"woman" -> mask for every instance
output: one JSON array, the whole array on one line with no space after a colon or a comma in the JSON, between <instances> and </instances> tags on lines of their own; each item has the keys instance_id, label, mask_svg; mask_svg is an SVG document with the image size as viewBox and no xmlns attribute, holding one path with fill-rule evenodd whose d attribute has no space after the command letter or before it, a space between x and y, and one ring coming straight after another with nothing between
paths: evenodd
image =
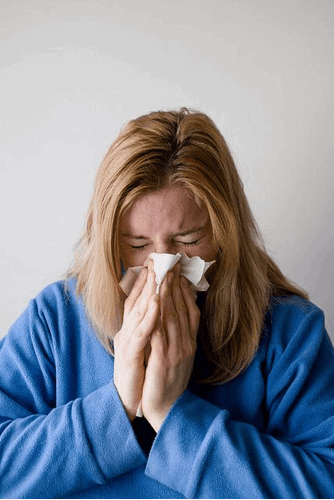
<instances>
[{"instance_id":1,"label":"woman","mask_svg":"<svg viewBox=\"0 0 334 500\"><path fill-rule=\"evenodd\" d=\"M179 112L155 112L131 121L110 148L98 172L83 239L68 280L47 286L30 304L2 342L0 352L0 405L1 419L0 490L3 497L132 498L173 498L330 497L334 490L334 355L321 311L307 300L306 293L286 279L264 249L233 161L223 137L208 116L183 109ZM180 263L168 273L157 296L151 253L179 253L214 262L206 276L211 288L194 296L189 281L180 275ZM127 299L119 284L126 269L144 266ZM140 404L143 417L135 416Z\"/></svg>"}]
</instances>

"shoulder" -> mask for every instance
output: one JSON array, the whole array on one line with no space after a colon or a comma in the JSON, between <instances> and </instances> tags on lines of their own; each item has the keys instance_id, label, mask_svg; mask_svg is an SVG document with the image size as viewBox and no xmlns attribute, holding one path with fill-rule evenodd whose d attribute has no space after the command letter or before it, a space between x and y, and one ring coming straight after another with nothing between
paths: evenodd
<instances>
[{"instance_id":1,"label":"shoulder","mask_svg":"<svg viewBox=\"0 0 334 500\"><path fill-rule=\"evenodd\" d=\"M64 331L72 331L79 326L87 323L85 309L81 298L76 295L76 283L73 279L68 281L62 280L50 284L43 289L33 298L30 301L26 308L14 323L10 329L6 337L9 339L37 338L56 338L61 336Z\"/></svg>"},{"instance_id":2,"label":"shoulder","mask_svg":"<svg viewBox=\"0 0 334 500\"><path fill-rule=\"evenodd\" d=\"M295 295L283 296L278 297L276 296L271 299L266 316L266 321L270 323L273 326L286 325L284 326L292 325L296 326L307 319L312 317L323 318L324 316L323 312L320 308L310 301Z\"/></svg>"},{"instance_id":3,"label":"shoulder","mask_svg":"<svg viewBox=\"0 0 334 500\"><path fill-rule=\"evenodd\" d=\"M262 339L267 345L269 355L277 357L284 353L294 355L302 352L306 353L312 351L315 353L324 341L330 345L331 343L326 331L324 315L323 311L313 303L295 295L291 296L275 297L271 300L265 319Z\"/></svg>"},{"instance_id":4,"label":"shoulder","mask_svg":"<svg viewBox=\"0 0 334 500\"><path fill-rule=\"evenodd\" d=\"M72 279L70 280L63 280L52 283L43 289L31 302L32 307L35 313L44 323L47 328L53 332L68 331L73 331L78 329L87 328L89 322L87 318L85 307L81 296L77 294L76 287L76 280Z\"/></svg>"},{"instance_id":5,"label":"shoulder","mask_svg":"<svg viewBox=\"0 0 334 500\"><path fill-rule=\"evenodd\" d=\"M64 314L70 310L72 314L74 310L80 311L83 307L82 298L76 294L76 281L72 279L70 280L62 280L51 283L39 292L36 297L33 298L30 303L37 313L44 315L52 312L56 314Z\"/></svg>"},{"instance_id":6,"label":"shoulder","mask_svg":"<svg viewBox=\"0 0 334 500\"><path fill-rule=\"evenodd\" d=\"M40 306L48 304L58 304L71 301L75 298L76 292L76 281L73 279L69 280L61 280L51 283L41 290L33 299Z\"/></svg>"}]
</instances>

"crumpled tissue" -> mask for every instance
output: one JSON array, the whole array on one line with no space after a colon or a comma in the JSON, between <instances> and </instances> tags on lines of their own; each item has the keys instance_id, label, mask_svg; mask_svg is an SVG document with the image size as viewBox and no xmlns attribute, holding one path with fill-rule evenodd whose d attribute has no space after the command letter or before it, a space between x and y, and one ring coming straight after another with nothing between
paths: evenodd
<instances>
[{"instance_id":1,"label":"crumpled tissue","mask_svg":"<svg viewBox=\"0 0 334 500\"><path fill-rule=\"evenodd\" d=\"M151 253L145 263L146 265L150 258L153 260L157 286L156 293L159 293L162 282L168 271L172 269L178 261L181 264L180 274L184 276L190 281L192 289L196 291L205 291L209 288L209 284L205 278L205 274L208 268L216 261L206 262L198 256L190 257L184 254L179 253L175 254L161 253ZM120 285L125 294L128 296L131 291L140 271L145 266L129 267L120 283Z\"/></svg>"}]
</instances>

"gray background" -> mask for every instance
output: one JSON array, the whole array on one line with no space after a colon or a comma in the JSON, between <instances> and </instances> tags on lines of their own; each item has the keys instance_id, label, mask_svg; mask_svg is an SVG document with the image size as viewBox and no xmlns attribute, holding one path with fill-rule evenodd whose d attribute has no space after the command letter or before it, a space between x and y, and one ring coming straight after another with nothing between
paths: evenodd
<instances>
[{"instance_id":1,"label":"gray background","mask_svg":"<svg viewBox=\"0 0 334 500\"><path fill-rule=\"evenodd\" d=\"M206 112L213 118L228 141L245 185L246 192L270 254L289 277L309 291L312 300L325 311L328 330L334 339L333 288L333 136L334 124L333 101L334 76L333 63L334 2L330 0L121 0L1 0L0 7L0 280L0 337L4 334L32 297L50 282L62 278L73 257L73 246L80 237L92 189L95 171L108 147L126 121L148 111L186 106Z\"/></svg>"}]
</instances>

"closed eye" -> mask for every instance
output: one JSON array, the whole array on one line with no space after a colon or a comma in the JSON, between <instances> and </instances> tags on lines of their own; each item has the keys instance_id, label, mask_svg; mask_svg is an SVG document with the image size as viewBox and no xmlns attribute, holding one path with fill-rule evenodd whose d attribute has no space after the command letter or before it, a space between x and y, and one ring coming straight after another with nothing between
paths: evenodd
<instances>
[{"instance_id":1,"label":"closed eye","mask_svg":"<svg viewBox=\"0 0 334 500\"><path fill-rule=\"evenodd\" d=\"M176 242L179 243L185 246L185 247L189 247L197 245L199 243L200 239L196 240L192 242Z\"/></svg>"},{"instance_id":2,"label":"closed eye","mask_svg":"<svg viewBox=\"0 0 334 500\"><path fill-rule=\"evenodd\" d=\"M186 247L190 247L195 246L200 242L202 238L200 238L192 242L186 242L176 241L173 243L182 245ZM130 245L130 248L138 251L143 250L150 244L146 244L138 246L132 245Z\"/></svg>"},{"instance_id":3,"label":"closed eye","mask_svg":"<svg viewBox=\"0 0 334 500\"><path fill-rule=\"evenodd\" d=\"M131 248L135 250L143 250L147 245L146 243L145 245L137 246L130 245Z\"/></svg>"}]
</instances>

